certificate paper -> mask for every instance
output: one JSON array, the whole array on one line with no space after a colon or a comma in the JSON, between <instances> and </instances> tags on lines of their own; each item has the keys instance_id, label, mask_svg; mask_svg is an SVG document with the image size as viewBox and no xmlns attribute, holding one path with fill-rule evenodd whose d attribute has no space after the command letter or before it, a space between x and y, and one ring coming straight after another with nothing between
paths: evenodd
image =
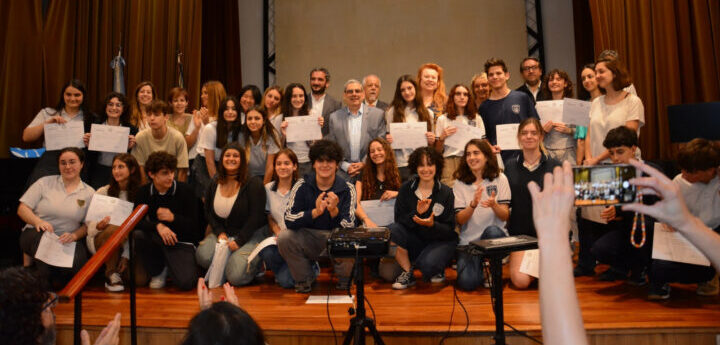
<instances>
[{"instance_id":1,"label":"certificate paper","mask_svg":"<svg viewBox=\"0 0 720 345\"><path fill-rule=\"evenodd\" d=\"M705 266L710 266L710 262L705 255L704 255L680 233L676 231L671 231L668 225L655 222L652 254L652 258L657 259L691 264Z\"/></svg>"},{"instance_id":2,"label":"certificate paper","mask_svg":"<svg viewBox=\"0 0 720 345\"><path fill-rule=\"evenodd\" d=\"M536 104L536 109L539 116L542 124L544 124L550 121L557 122L563 122L563 100L554 100L552 101L538 101Z\"/></svg>"},{"instance_id":3,"label":"certificate paper","mask_svg":"<svg viewBox=\"0 0 720 345\"><path fill-rule=\"evenodd\" d=\"M447 137L444 142L445 145L461 150L465 150L465 146L471 139L480 139L484 137L485 133L483 129L465 124L461 122L457 121L453 121L452 124L457 130L455 133Z\"/></svg>"},{"instance_id":4,"label":"certificate paper","mask_svg":"<svg viewBox=\"0 0 720 345\"><path fill-rule=\"evenodd\" d=\"M128 127L103 125L97 124L91 124L91 136L89 142L88 149L91 151L95 151L121 153L126 153L128 148L130 128Z\"/></svg>"},{"instance_id":5,"label":"certificate paper","mask_svg":"<svg viewBox=\"0 0 720 345\"><path fill-rule=\"evenodd\" d=\"M286 117L283 119L289 123L286 129L286 142L296 142L322 139L321 127L318 122L318 117L309 115L307 116L292 116Z\"/></svg>"},{"instance_id":6,"label":"certificate paper","mask_svg":"<svg viewBox=\"0 0 720 345\"><path fill-rule=\"evenodd\" d=\"M539 249L530 250L524 251L524 254L519 271L523 273L527 274L536 278L539 278Z\"/></svg>"},{"instance_id":7,"label":"certificate paper","mask_svg":"<svg viewBox=\"0 0 720 345\"><path fill-rule=\"evenodd\" d=\"M361 205L363 209L369 218L375 223L379 226L388 226L394 222L394 211L395 199L391 199L386 201L374 200L367 200L361 201Z\"/></svg>"},{"instance_id":8,"label":"certificate paper","mask_svg":"<svg viewBox=\"0 0 720 345\"><path fill-rule=\"evenodd\" d=\"M53 123L44 125L44 137L46 150L60 150L66 147L73 147L84 148L85 146L83 141L84 129L83 121L71 121L63 124Z\"/></svg>"},{"instance_id":9,"label":"certificate paper","mask_svg":"<svg viewBox=\"0 0 720 345\"><path fill-rule=\"evenodd\" d=\"M112 197L98 194L94 194L89 206L86 216L86 221L101 221L105 216L111 216L109 224L120 226L133 211L133 203Z\"/></svg>"},{"instance_id":10,"label":"certificate paper","mask_svg":"<svg viewBox=\"0 0 720 345\"><path fill-rule=\"evenodd\" d=\"M426 122L415 122L411 123L390 123L389 126L393 141L391 145L393 149L415 149L419 147L427 146L426 132L428 132Z\"/></svg>"},{"instance_id":11,"label":"certificate paper","mask_svg":"<svg viewBox=\"0 0 720 345\"><path fill-rule=\"evenodd\" d=\"M591 102L578 100L577 99L565 98L563 101L562 118L564 123L587 127L591 119L589 118Z\"/></svg>"},{"instance_id":12,"label":"certificate paper","mask_svg":"<svg viewBox=\"0 0 720 345\"><path fill-rule=\"evenodd\" d=\"M73 264L76 242L71 242L67 244L62 244L59 240L59 236L54 233L44 232L35 254L35 258L48 264L54 266L71 268ZM36 231L33 229L28 229L27 231Z\"/></svg>"},{"instance_id":13,"label":"certificate paper","mask_svg":"<svg viewBox=\"0 0 720 345\"><path fill-rule=\"evenodd\" d=\"M497 144L501 150L518 150L520 149L517 137L519 124L509 124L497 125L496 128Z\"/></svg>"}]
</instances>

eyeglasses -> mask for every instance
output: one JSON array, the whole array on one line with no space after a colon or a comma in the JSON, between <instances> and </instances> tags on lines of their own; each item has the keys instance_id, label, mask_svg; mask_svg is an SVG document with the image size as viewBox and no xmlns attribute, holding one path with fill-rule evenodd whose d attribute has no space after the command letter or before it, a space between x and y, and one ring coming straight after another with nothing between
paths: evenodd
<instances>
[{"instance_id":1,"label":"eyeglasses","mask_svg":"<svg viewBox=\"0 0 720 345\"><path fill-rule=\"evenodd\" d=\"M49 292L50 298L50 300L43 305L42 311L44 311L49 308L52 309L54 309L57 305L59 297L56 293L52 292Z\"/></svg>"},{"instance_id":2,"label":"eyeglasses","mask_svg":"<svg viewBox=\"0 0 720 345\"><path fill-rule=\"evenodd\" d=\"M526 71L537 70L539 69L539 65L535 65L531 66L528 66L522 67L522 71Z\"/></svg>"},{"instance_id":3,"label":"eyeglasses","mask_svg":"<svg viewBox=\"0 0 720 345\"><path fill-rule=\"evenodd\" d=\"M363 92L363 90L361 89L349 89L344 91L346 92L344 93L348 94L352 94L354 93L359 94Z\"/></svg>"}]
</instances>

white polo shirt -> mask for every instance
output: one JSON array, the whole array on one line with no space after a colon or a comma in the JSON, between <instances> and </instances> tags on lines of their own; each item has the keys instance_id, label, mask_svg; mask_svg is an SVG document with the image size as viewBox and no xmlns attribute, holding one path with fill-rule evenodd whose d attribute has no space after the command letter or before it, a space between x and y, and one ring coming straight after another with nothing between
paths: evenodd
<instances>
[{"instance_id":1,"label":"white polo shirt","mask_svg":"<svg viewBox=\"0 0 720 345\"><path fill-rule=\"evenodd\" d=\"M70 193L66 192L64 183L60 175L52 175L40 178L28 188L19 201L29 206L39 218L49 223L53 226L55 234L59 235L77 230L82 224L85 218L90 202L95 191L93 188L81 181L79 185ZM31 228L35 224L27 224L24 229Z\"/></svg>"},{"instance_id":2,"label":"white polo shirt","mask_svg":"<svg viewBox=\"0 0 720 345\"><path fill-rule=\"evenodd\" d=\"M488 200L494 190L496 194L496 202L499 204L509 204L511 200L511 190L506 176L501 172L498 177L491 181L486 178L478 184L466 184L459 180L456 181L453 187L453 191L455 200L455 211L457 212L469 206L473 198L477 188L484 188L481 201ZM507 231L505 228L506 222L499 219L491 208L488 208L478 205L467 223L462 225L459 237L459 245L467 245L469 242L479 238L487 227L493 225L503 228L507 235Z\"/></svg>"}]
</instances>

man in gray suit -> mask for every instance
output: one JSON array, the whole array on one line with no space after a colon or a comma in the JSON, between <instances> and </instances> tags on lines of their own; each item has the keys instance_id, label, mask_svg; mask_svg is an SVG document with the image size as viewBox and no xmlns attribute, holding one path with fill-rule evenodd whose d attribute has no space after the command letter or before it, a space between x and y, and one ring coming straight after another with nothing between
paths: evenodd
<instances>
[{"instance_id":1,"label":"man in gray suit","mask_svg":"<svg viewBox=\"0 0 720 345\"><path fill-rule=\"evenodd\" d=\"M365 99L364 104L375 107L381 110L386 111L389 106L387 103L383 102L378 99L380 94L381 82L378 76L373 74L371 74L364 77L362 83L365 95Z\"/></svg>"},{"instance_id":2,"label":"man in gray suit","mask_svg":"<svg viewBox=\"0 0 720 345\"><path fill-rule=\"evenodd\" d=\"M310 73L310 77L311 97L309 97L310 115L319 116L323 116L324 120L324 124L322 128L322 133L324 136L328 134L328 125L329 115L335 111L341 108L342 104L326 93L326 89L329 87L330 77L329 71L323 67L315 67Z\"/></svg>"},{"instance_id":3,"label":"man in gray suit","mask_svg":"<svg viewBox=\"0 0 720 345\"><path fill-rule=\"evenodd\" d=\"M387 134L384 112L380 109L362 104L365 96L360 80L350 79L344 84L344 100L347 106L331 113L328 125L329 131L325 138L337 142L343 150L344 158L340 165L341 169L338 173L343 177L354 177L359 174L363 167L363 161L367 153L367 148L371 140L378 137L383 137Z\"/></svg>"}]
</instances>

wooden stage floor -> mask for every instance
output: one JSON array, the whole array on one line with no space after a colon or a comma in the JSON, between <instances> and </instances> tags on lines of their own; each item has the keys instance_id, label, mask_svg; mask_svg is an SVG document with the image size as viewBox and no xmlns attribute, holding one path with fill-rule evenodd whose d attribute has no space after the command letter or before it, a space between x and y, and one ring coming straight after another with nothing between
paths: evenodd
<instances>
[{"instance_id":1,"label":"wooden stage floor","mask_svg":"<svg viewBox=\"0 0 720 345\"><path fill-rule=\"evenodd\" d=\"M654 303L646 299L647 287L634 287L621 282L602 282L590 277L576 278L576 285L585 324L591 343L600 344L715 344L715 336L720 333L720 296L704 297L695 294L695 285L673 285L671 300ZM457 296L468 311L469 325L461 307L456 302L453 316L453 287L449 284L432 284L419 281L416 287L402 291L392 290L389 284L370 278L366 281L366 294L375 311L377 327L387 344L436 344L448 329L449 323L452 337L448 344L490 344L494 323L489 290L483 288L473 292L457 292ZM266 333L271 344L334 344L325 304L306 305L307 295L280 288L272 283L269 273L259 284L235 289L242 307L252 315ZM137 298L138 322L141 344L174 344L181 339L191 318L199 310L195 291L180 292L172 288L157 290L139 288ZM96 330L107 323L116 312L123 312L123 327L129 326L129 293L108 293L100 286L87 288L83 296L83 326L90 330ZM537 283L525 292L508 287L506 278L504 293L505 322L540 339L540 325ZM60 344L70 344L73 319L73 303L59 304L56 310ZM348 304L330 304L329 314L340 341L349 323ZM326 295L330 284L329 274L324 270L312 295ZM532 344L529 339L514 336L510 338L512 344ZM455 283L455 270L447 269L448 282ZM121 343L129 343L129 332L124 331ZM213 293L216 300L221 296L221 289L215 289ZM342 294L332 285L333 295ZM462 334L467 326L469 334ZM513 332L506 327L509 337Z\"/></svg>"}]
</instances>

